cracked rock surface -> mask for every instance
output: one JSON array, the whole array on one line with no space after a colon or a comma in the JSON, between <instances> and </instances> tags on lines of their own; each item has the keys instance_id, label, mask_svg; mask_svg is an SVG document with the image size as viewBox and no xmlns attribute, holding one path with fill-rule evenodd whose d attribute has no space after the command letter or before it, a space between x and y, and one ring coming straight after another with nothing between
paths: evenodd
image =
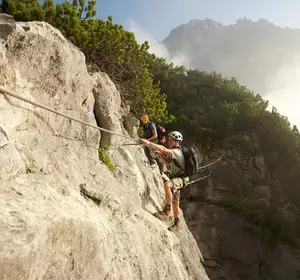
<instances>
[{"instance_id":1,"label":"cracked rock surface","mask_svg":"<svg viewBox=\"0 0 300 280\"><path fill-rule=\"evenodd\" d=\"M208 280L207 275L201 263L202 257L195 240L183 220L181 230L177 236L167 230L168 225L156 219L152 214L162 206L163 200L161 179L158 175L158 168L152 171L140 147L128 147L114 146L109 153L116 166L113 174L100 160L98 151L102 133L95 129L75 122L13 98L0 95L0 274L3 279L24 279L28 280L45 279L103 279L107 280L118 279L163 279L187 279ZM118 103L111 100L102 109L113 111L106 120L101 108L95 110L98 114L94 115L95 98L96 94L101 101L99 88L106 88L107 92L102 93L105 97L113 86L105 75L99 73L96 79L88 73L84 55L64 38L59 31L44 22L16 23L0 14L0 86L27 98L94 125L107 121L106 127L110 130L112 126L126 134L120 122L122 118ZM105 140L117 145L116 138Z\"/></svg>"}]
</instances>

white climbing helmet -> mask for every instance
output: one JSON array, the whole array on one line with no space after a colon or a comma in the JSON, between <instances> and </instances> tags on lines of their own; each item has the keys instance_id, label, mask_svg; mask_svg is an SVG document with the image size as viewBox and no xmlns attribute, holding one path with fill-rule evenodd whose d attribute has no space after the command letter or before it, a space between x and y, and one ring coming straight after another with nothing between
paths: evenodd
<instances>
[{"instance_id":1,"label":"white climbing helmet","mask_svg":"<svg viewBox=\"0 0 300 280\"><path fill-rule=\"evenodd\" d=\"M173 131L169 133L168 136L172 137L174 140L179 141L183 141L183 137L181 133L177 131Z\"/></svg>"}]
</instances>

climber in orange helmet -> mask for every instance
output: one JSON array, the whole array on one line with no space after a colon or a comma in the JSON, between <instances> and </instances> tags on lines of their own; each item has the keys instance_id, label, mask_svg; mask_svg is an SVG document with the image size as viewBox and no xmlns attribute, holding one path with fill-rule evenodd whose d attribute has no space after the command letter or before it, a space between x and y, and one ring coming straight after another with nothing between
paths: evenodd
<instances>
[{"instance_id":1,"label":"climber in orange helmet","mask_svg":"<svg viewBox=\"0 0 300 280\"><path fill-rule=\"evenodd\" d=\"M156 143L158 142L158 133L156 124L152 121L150 121L148 116L147 116L144 112L140 118L140 119L143 125L143 129L144 133L143 138L144 138L151 142ZM145 153L147 157L149 160L151 167L155 167L156 163L158 164L160 171L162 171L163 167L163 162L158 158L156 154L153 150L147 146L145 146Z\"/></svg>"}]
</instances>

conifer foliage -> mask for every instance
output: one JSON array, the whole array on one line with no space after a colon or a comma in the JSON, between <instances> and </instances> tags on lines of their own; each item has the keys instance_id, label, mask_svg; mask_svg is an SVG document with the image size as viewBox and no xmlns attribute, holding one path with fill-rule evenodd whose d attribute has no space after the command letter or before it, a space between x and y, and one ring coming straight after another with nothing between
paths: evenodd
<instances>
[{"instance_id":1,"label":"conifer foliage","mask_svg":"<svg viewBox=\"0 0 300 280\"><path fill-rule=\"evenodd\" d=\"M166 95L160 92L159 83L154 83L149 68L149 63L153 63L157 59L156 56L148 53L149 45L147 41L140 45L137 42L133 33L125 30L122 25L114 24L112 16L108 16L106 21L96 18L95 0L91 0L86 3L85 0L75 0L71 3L67 1L54 5L53 0L47 0L42 4L36 0L3 0L1 4L1 10L6 13L11 14L17 21L45 21L49 23L60 30L65 37L82 50L93 70L100 70L106 72L120 88L124 102L130 103L135 110L140 113L142 110L146 110L150 116L161 122L168 123L172 118L168 113L166 103Z\"/></svg>"}]
</instances>

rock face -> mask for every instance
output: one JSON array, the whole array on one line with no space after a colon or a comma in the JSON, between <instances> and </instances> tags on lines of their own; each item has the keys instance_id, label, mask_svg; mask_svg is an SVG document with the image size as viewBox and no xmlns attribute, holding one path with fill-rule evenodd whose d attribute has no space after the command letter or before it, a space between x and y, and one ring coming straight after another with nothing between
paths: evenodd
<instances>
[{"instance_id":1,"label":"rock face","mask_svg":"<svg viewBox=\"0 0 300 280\"><path fill-rule=\"evenodd\" d=\"M201 262L202 256L192 235L184 222L178 237L167 230L167 225L153 217L152 212L160 208L163 202L162 183L157 171L149 171L147 160L138 146L116 146L109 153L116 166L113 174L99 159L98 150L100 141L109 144L120 143L114 137L104 136L99 131L11 97L0 95L0 273L2 279L107 279L208 279ZM1 13L0 18L0 86L27 98L94 125L102 123L105 128L125 133L120 120L120 97L106 74L98 73L92 76L88 73L83 54L71 44L55 29L44 22L16 23Z\"/></svg>"},{"instance_id":2,"label":"rock face","mask_svg":"<svg viewBox=\"0 0 300 280\"><path fill-rule=\"evenodd\" d=\"M280 280L287 279L298 280L300 268L300 255L298 251L288 246L278 244L270 249L265 249L258 236L251 228L248 223L239 216L231 213L220 207L203 203L185 204L182 207L189 228L192 232L203 254L204 260L204 265L210 279L215 280L223 279L228 280L235 279L258 280L262 279L271 280Z\"/></svg>"},{"instance_id":3,"label":"rock face","mask_svg":"<svg viewBox=\"0 0 300 280\"><path fill-rule=\"evenodd\" d=\"M3 40L7 39L8 35L12 32L15 27L15 23L14 20L10 16L5 14L1 14L0 19L0 36Z\"/></svg>"},{"instance_id":4,"label":"rock face","mask_svg":"<svg viewBox=\"0 0 300 280\"><path fill-rule=\"evenodd\" d=\"M222 161L215 169L212 176L209 180L204 180L197 185L192 185L182 192L182 202L181 206L188 226L195 238L204 258L204 265L211 280L236 280L240 279L249 280L282 280L287 279L298 280L300 269L300 251L287 245L279 244L268 246L262 241L258 233L240 213L242 210L234 212L223 206L234 203L240 198L246 198L247 202L259 206L269 207L274 202L283 210L287 207L287 203L279 200L279 196L268 175L263 156L259 154L247 160L242 158L239 162L235 151L231 150L225 153ZM258 212L259 217L263 217L262 213ZM251 212L247 212L249 217Z\"/></svg>"},{"instance_id":5,"label":"rock face","mask_svg":"<svg viewBox=\"0 0 300 280\"><path fill-rule=\"evenodd\" d=\"M122 128L122 124L120 119L120 115L121 101L120 95L116 88L114 84L109 78L107 74L98 72L93 74L95 82L95 86L93 90L94 95L95 99L95 113L97 121L100 127L113 131L120 134L123 134ZM101 146L108 146L113 145L123 140L121 137L104 132L101 138Z\"/></svg>"}]
</instances>

